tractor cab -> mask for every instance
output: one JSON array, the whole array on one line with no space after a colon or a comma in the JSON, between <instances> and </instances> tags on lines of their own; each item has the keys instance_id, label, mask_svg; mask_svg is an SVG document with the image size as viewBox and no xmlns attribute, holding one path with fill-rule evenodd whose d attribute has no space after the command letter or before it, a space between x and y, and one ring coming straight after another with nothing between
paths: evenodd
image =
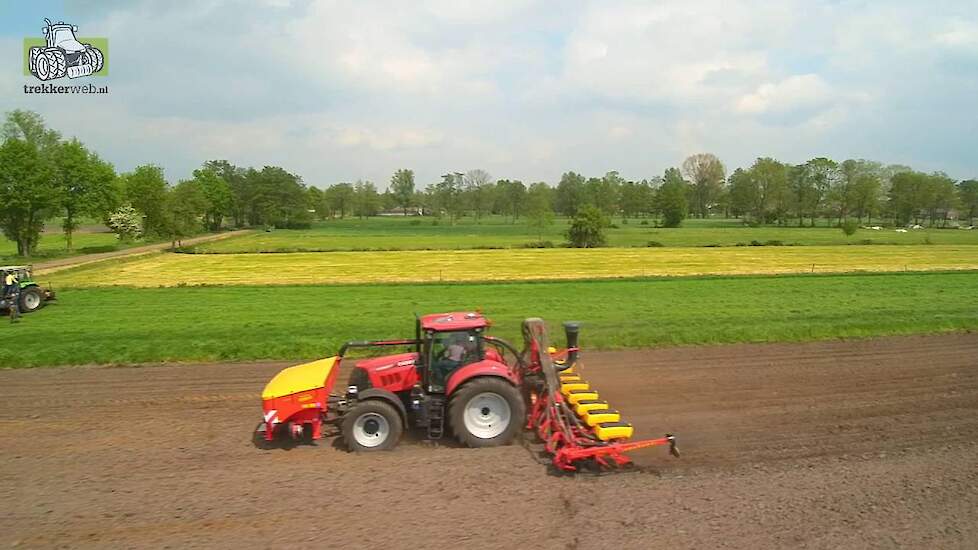
<instances>
[{"instance_id":1,"label":"tractor cab","mask_svg":"<svg viewBox=\"0 0 978 550\"><path fill-rule=\"evenodd\" d=\"M61 22L54 24L50 24L42 28L42 31L46 37L48 47L56 47L69 52L77 52L84 51L86 47L78 41L74 33L78 30L77 26L72 25Z\"/></svg>"},{"instance_id":2,"label":"tractor cab","mask_svg":"<svg viewBox=\"0 0 978 550\"><path fill-rule=\"evenodd\" d=\"M444 393L448 379L460 368L486 360L487 352L482 335L490 322L479 312L454 312L450 313L426 315L417 319L417 329L420 352L419 373L422 384L429 393ZM498 353L491 358L499 362Z\"/></svg>"}]
</instances>

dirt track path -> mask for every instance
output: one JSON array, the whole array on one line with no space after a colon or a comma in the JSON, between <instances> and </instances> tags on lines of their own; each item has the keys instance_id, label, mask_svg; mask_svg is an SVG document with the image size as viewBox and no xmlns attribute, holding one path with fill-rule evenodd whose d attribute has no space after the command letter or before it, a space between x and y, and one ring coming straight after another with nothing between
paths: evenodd
<instances>
[{"instance_id":1,"label":"dirt track path","mask_svg":"<svg viewBox=\"0 0 978 550\"><path fill-rule=\"evenodd\" d=\"M260 452L250 444L250 432L259 418L258 393L280 364L254 364L0 371L0 496L8 511L0 517L0 546L49 547L281 547L286 545L409 548L468 545L480 548L786 548L977 548L978 534L978 334L951 335L789 345L739 345L587 354L585 374L599 391L647 436L675 430L680 436L684 457L676 461L657 448L637 454L643 472L601 477L552 478L521 446L478 450L427 446L406 439L395 452L356 456L326 445Z\"/></svg>"},{"instance_id":2,"label":"dirt track path","mask_svg":"<svg viewBox=\"0 0 978 550\"><path fill-rule=\"evenodd\" d=\"M70 257L33 264L35 273L39 275L45 275L72 267L76 267L109 259L120 257L141 255L163 250L170 247L171 243L165 242L109 252ZM184 246L225 239L246 234L252 231L247 229L186 239L181 242Z\"/></svg>"}]
</instances>

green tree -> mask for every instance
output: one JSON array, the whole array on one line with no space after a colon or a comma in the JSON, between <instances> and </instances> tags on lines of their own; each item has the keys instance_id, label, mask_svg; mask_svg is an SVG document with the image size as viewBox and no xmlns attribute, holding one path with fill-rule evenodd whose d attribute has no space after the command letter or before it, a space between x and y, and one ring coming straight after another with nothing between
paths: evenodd
<instances>
[{"instance_id":1,"label":"green tree","mask_svg":"<svg viewBox=\"0 0 978 550\"><path fill-rule=\"evenodd\" d=\"M194 180L181 181L177 186L165 192L161 222L157 229L159 235L170 239L172 249L181 244L182 240L199 232L202 227L202 219L210 206L205 195L198 182Z\"/></svg>"},{"instance_id":2,"label":"green tree","mask_svg":"<svg viewBox=\"0 0 978 550\"><path fill-rule=\"evenodd\" d=\"M572 216L576 215L578 210L583 206L585 198L585 178L579 174L572 172L568 172L563 174L557 186L555 193L555 208L557 212L565 216Z\"/></svg>"},{"instance_id":3,"label":"green tree","mask_svg":"<svg viewBox=\"0 0 978 550\"><path fill-rule=\"evenodd\" d=\"M889 206L895 222L899 225L912 223L916 224L920 222L920 214L926 207L931 200L932 192L931 183L928 175L918 172L910 171L896 174L892 177L889 195Z\"/></svg>"},{"instance_id":4,"label":"green tree","mask_svg":"<svg viewBox=\"0 0 978 550\"><path fill-rule=\"evenodd\" d=\"M931 199L928 205L930 224L933 227L940 218L942 227L946 227L948 218L950 211L957 207L958 203L958 196L954 181L945 174L940 172L929 175L931 191Z\"/></svg>"},{"instance_id":5,"label":"green tree","mask_svg":"<svg viewBox=\"0 0 978 550\"><path fill-rule=\"evenodd\" d=\"M590 204L597 207L608 216L614 215L619 209L621 189L624 181L616 171L607 172L603 178L589 178L585 184L584 191L586 204Z\"/></svg>"},{"instance_id":6,"label":"green tree","mask_svg":"<svg viewBox=\"0 0 978 550\"><path fill-rule=\"evenodd\" d=\"M155 165L143 165L137 167L131 172L122 175L124 194L124 201L130 204L143 215L143 230L144 234L163 236L165 230L162 226L168 185L164 177L163 169Z\"/></svg>"},{"instance_id":7,"label":"green tree","mask_svg":"<svg viewBox=\"0 0 978 550\"><path fill-rule=\"evenodd\" d=\"M526 198L526 187L520 180L508 180L504 179L497 182L496 185L505 213L509 214L514 224L519 217L520 213L523 209Z\"/></svg>"},{"instance_id":8,"label":"green tree","mask_svg":"<svg viewBox=\"0 0 978 550\"><path fill-rule=\"evenodd\" d=\"M7 137L0 147L0 222L4 235L17 244L17 255L28 257L35 251L46 217L57 204L59 189L55 183L54 172L50 163L43 160L37 148L33 143L20 139Z\"/></svg>"},{"instance_id":9,"label":"green tree","mask_svg":"<svg viewBox=\"0 0 978 550\"><path fill-rule=\"evenodd\" d=\"M969 220L969 225L974 226L974 219L978 213L978 180L971 179L969 180L961 181L958 185L959 200L962 208Z\"/></svg>"},{"instance_id":10,"label":"green tree","mask_svg":"<svg viewBox=\"0 0 978 550\"><path fill-rule=\"evenodd\" d=\"M329 210L326 203L324 190L311 185L307 190L307 196L309 207L315 210L317 219L321 221L327 218Z\"/></svg>"},{"instance_id":11,"label":"green tree","mask_svg":"<svg viewBox=\"0 0 978 550\"><path fill-rule=\"evenodd\" d=\"M231 214L234 198L229 184L220 176L218 172L211 168L204 167L193 171L193 180L207 201L208 206L204 216L204 223L210 231L219 231L223 225L224 217Z\"/></svg>"},{"instance_id":12,"label":"green tree","mask_svg":"<svg viewBox=\"0 0 978 550\"><path fill-rule=\"evenodd\" d=\"M110 211L117 201L114 184L116 175L112 166L104 162L96 155L89 152L77 139L59 144L54 155L54 170L55 184L58 189L58 205L63 215L62 227L66 240L66 246L69 251L73 248L73 234L78 226L78 216L87 214L96 217L103 217Z\"/></svg>"},{"instance_id":13,"label":"green tree","mask_svg":"<svg viewBox=\"0 0 978 550\"><path fill-rule=\"evenodd\" d=\"M545 232L554 222L553 197L554 191L546 184L542 182L538 182L531 185L527 192L526 209L527 224L530 229L536 232L539 241L543 241L543 236Z\"/></svg>"},{"instance_id":14,"label":"green tree","mask_svg":"<svg viewBox=\"0 0 978 550\"><path fill-rule=\"evenodd\" d=\"M672 228L679 227L688 214L687 190L688 186L678 169L668 168L665 173L662 184L657 191L655 201L657 210L662 216L664 226Z\"/></svg>"},{"instance_id":15,"label":"green tree","mask_svg":"<svg viewBox=\"0 0 978 550\"><path fill-rule=\"evenodd\" d=\"M570 246L576 248L594 248L604 246L606 242L605 229L609 224L608 218L598 207L591 205L582 207L573 219L569 228L566 233Z\"/></svg>"},{"instance_id":16,"label":"green tree","mask_svg":"<svg viewBox=\"0 0 978 550\"><path fill-rule=\"evenodd\" d=\"M380 196L374 184L370 182L366 182L358 180L354 187L354 214L361 218L372 216L378 214L380 203Z\"/></svg>"},{"instance_id":17,"label":"green tree","mask_svg":"<svg viewBox=\"0 0 978 550\"><path fill-rule=\"evenodd\" d=\"M748 170L738 168L729 176L729 190L731 209L734 214L738 216L753 216L757 210L757 206L759 202L760 190L756 182ZM755 217L753 221L758 221Z\"/></svg>"},{"instance_id":18,"label":"green tree","mask_svg":"<svg viewBox=\"0 0 978 550\"><path fill-rule=\"evenodd\" d=\"M230 209L230 214L235 227L243 227L247 224L254 193L251 184L254 180L247 177L248 170L237 167L226 160L212 160L204 163L203 168L213 171L228 184L232 197Z\"/></svg>"},{"instance_id":19,"label":"green tree","mask_svg":"<svg viewBox=\"0 0 978 550\"><path fill-rule=\"evenodd\" d=\"M351 209L354 199L354 186L348 183L341 183L330 186L326 191L325 196L326 200L330 207L330 209L334 215L338 212L341 219L345 218L346 212Z\"/></svg>"},{"instance_id":20,"label":"green tree","mask_svg":"<svg viewBox=\"0 0 978 550\"><path fill-rule=\"evenodd\" d=\"M882 183L878 175L871 173L865 173L858 176L852 186L852 203L854 212L860 222L865 215L868 219L867 223L871 223L873 215L878 213L881 207L882 191Z\"/></svg>"},{"instance_id":21,"label":"green tree","mask_svg":"<svg viewBox=\"0 0 978 550\"><path fill-rule=\"evenodd\" d=\"M412 170L404 169L398 169L392 177L391 181L390 190L396 199L397 203L403 210L404 215L407 216L407 210L412 204L415 192L415 185L414 174Z\"/></svg>"},{"instance_id":22,"label":"green tree","mask_svg":"<svg viewBox=\"0 0 978 550\"><path fill-rule=\"evenodd\" d=\"M692 190L694 210L703 219L708 213L711 205L720 193L725 176L725 169L722 163L714 154L702 153L689 156L682 164L682 172L690 182Z\"/></svg>"},{"instance_id":23,"label":"green tree","mask_svg":"<svg viewBox=\"0 0 978 550\"><path fill-rule=\"evenodd\" d=\"M481 218L484 213L491 209L493 196L493 183L490 174L484 170L480 169L468 171L464 176L464 191L468 198L468 202L472 209L477 220Z\"/></svg>"}]
</instances>

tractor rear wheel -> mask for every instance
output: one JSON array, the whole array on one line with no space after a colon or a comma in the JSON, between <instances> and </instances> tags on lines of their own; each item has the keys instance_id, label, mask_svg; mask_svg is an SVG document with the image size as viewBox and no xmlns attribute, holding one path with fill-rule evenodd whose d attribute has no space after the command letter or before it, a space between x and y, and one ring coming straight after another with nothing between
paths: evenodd
<instances>
[{"instance_id":1,"label":"tractor rear wheel","mask_svg":"<svg viewBox=\"0 0 978 550\"><path fill-rule=\"evenodd\" d=\"M40 289L36 287L29 287L21 291L19 306L20 305L20 312L27 313L33 312L41 308L44 302L44 298Z\"/></svg>"},{"instance_id":2,"label":"tractor rear wheel","mask_svg":"<svg viewBox=\"0 0 978 550\"><path fill-rule=\"evenodd\" d=\"M86 49L85 53L89 62L92 66L93 70L93 74L101 70L104 64L104 57L101 51L97 48L86 43Z\"/></svg>"},{"instance_id":3,"label":"tractor rear wheel","mask_svg":"<svg viewBox=\"0 0 978 550\"><path fill-rule=\"evenodd\" d=\"M392 449L399 442L403 429L403 424L399 413L393 405L378 399L371 399L359 403L344 415L341 425L341 431L345 444L350 451L362 452L386 450Z\"/></svg>"},{"instance_id":4,"label":"tractor rear wheel","mask_svg":"<svg viewBox=\"0 0 978 550\"><path fill-rule=\"evenodd\" d=\"M509 444L522 428L525 418L525 405L520 390L505 380L497 377L481 377L466 383L453 394L449 406L449 419L451 428L460 443L469 447L489 447Z\"/></svg>"}]
</instances>

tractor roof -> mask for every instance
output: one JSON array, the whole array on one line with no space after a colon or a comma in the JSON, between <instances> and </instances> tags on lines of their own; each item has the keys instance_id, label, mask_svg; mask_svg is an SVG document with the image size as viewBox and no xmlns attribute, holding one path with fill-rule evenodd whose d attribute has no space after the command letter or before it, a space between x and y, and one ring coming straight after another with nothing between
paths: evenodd
<instances>
[{"instance_id":1,"label":"tractor roof","mask_svg":"<svg viewBox=\"0 0 978 550\"><path fill-rule=\"evenodd\" d=\"M424 330L437 332L448 331L469 330L483 328L489 326L489 321L481 313L475 312L451 312L447 313L430 314L421 317L421 325Z\"/></svg>"},{"instance_id":2,"label":"tractor roof","mask_svg":"<svg viewBox=\"0 0 978 550\"><path fill-rule=\"evenodd\" d=\"M30 266L20 265L22 266L0 266L0 270L7 271L25 270L30 268Z\"/></svg>"}]
</instances>

